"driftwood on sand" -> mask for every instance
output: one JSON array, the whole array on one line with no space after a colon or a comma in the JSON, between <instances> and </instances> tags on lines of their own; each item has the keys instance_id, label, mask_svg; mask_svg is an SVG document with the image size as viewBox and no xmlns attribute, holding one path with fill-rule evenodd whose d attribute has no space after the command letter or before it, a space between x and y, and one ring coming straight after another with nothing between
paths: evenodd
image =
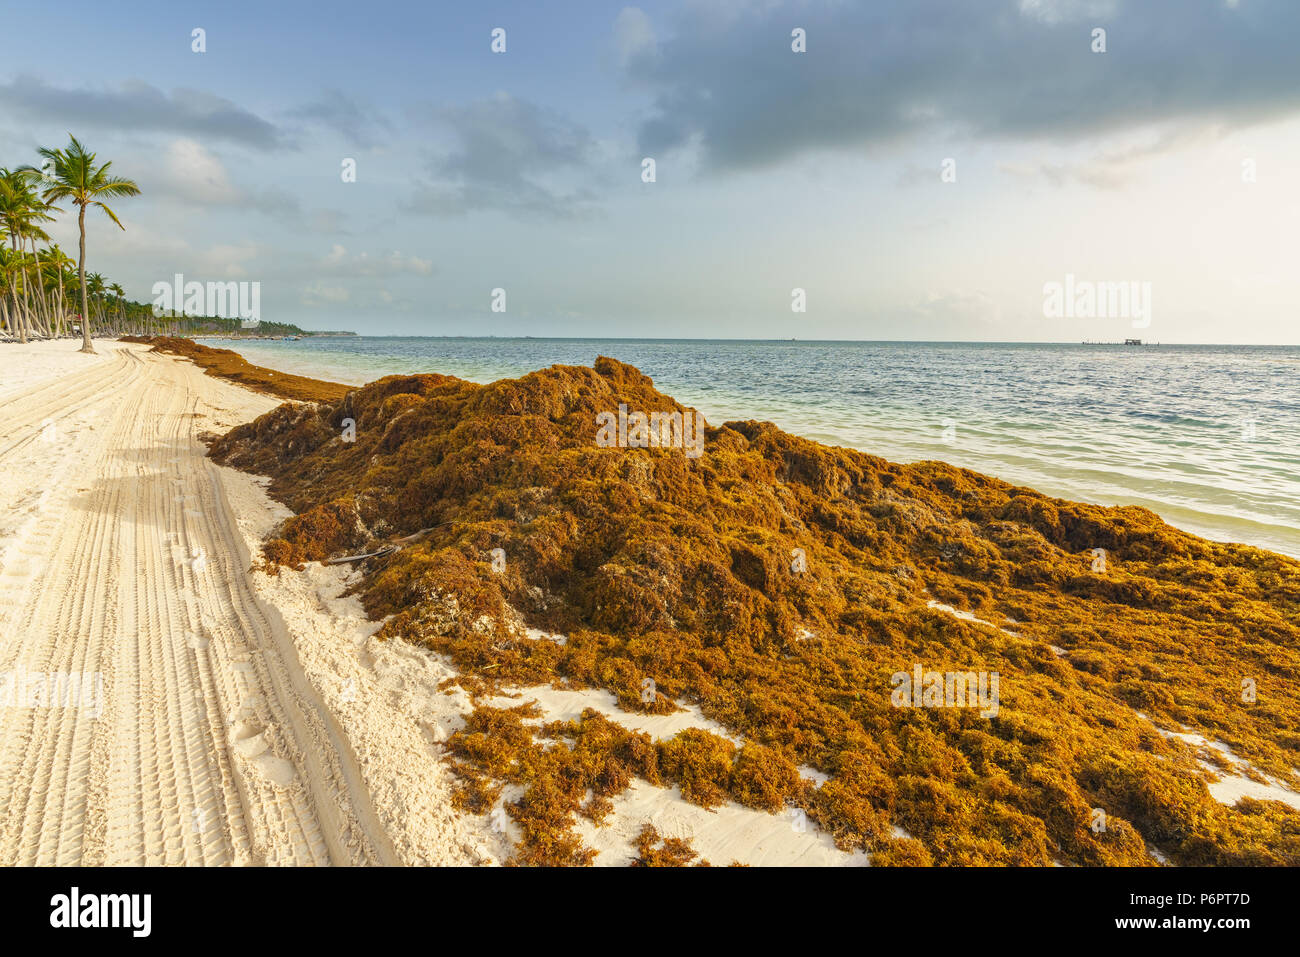
<instances>
[{"instance_id":1,"label":"driftwood on sand","mask_svg":"<svg viewBox=\"0 0 1300 957\"><path fill-rule=\"evenodd\" d=\"M370 558L388 555L398 550L402 545L417 541L438 526L434 525L418 531L410 535L396 539L374 551L354 555L337 557L326 560L325 564L334 565L359 561Z\"/></svg>"}]
</instances>

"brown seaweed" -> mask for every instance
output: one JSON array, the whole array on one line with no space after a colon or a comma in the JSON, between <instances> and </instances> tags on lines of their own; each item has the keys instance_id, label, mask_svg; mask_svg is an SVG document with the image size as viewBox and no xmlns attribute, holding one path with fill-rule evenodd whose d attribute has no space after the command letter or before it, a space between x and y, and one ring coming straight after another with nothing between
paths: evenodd
<instances>
[{"instance_id":1,"label":"brown seaweed","mask_svg":"<svg viewBox=\"0 0 1300 957\"><path fill-rule=\"evenodd\" d=\"M373 617L390 616L380 636L416 642L449 656L478 689L542 683L607 688L629 709L664 712L688 702L748 742L740 748L704 732L687 732L652 749L588 715L573 728L542 730L477 711L451 746L468 783L465 807L481 811L494 780L529 786L511 813L524 829L519 863L582 863L588 859L568 828L579 812L598 818L609 805L584 803L587 789L607 801L629 774L679 783L688 798L710 806L726 799L769 810L798 805L847 849L861 847L886 864L1149 864L1148 843L1182 864L1300 864L1300 813L1277 802L1216 803L1190 748L1155 729L1194 728L1294 788L1300 781L1300 562L1257 548L1208 541L1173 528L1146 509L1070 503L937 461L903 465L798 438L766 422L738 421L707 429L704 454L695 460L672 448L603 448L594 443L596 414L613 410L683 411L631 366L600 357L593 368L559 366L482 386L442 375L388 376L325 405L280 407L213 443L217 460L272 476L271 492L297 512L265 546L273 564L321 560L434 525L421 541L366 564L360 594ZM919 666L940 671L997 672L1000 710L991 719L970 708L894 707L890 677ZM545 735L590 741L574 767ZM516 619L568 636L565 644L521 637ZM934 599L992 623L963 621L927 605ZM800 764L831 776L818 788L791 773ZM1093 549L1106 549L1105 567L1093 571ZM355 422L355 442L341 439L346 418Z\"/></svg>"}]
</instances>

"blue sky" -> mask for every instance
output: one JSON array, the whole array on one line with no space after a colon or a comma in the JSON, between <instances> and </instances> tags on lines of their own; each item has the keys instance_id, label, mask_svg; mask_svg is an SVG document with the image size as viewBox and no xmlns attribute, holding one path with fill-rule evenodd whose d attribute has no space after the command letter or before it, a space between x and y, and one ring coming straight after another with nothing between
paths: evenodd
<instances>
[{"instance_id":1,"label":"blue sky","mask_svg":"<svg viewBox=\"0 0 1300 957\"><path fill-rule=\"evenodd\" d=\"M61 145L70 130L145 190L116 207L128 230L92 220L89 265L149 302L153 284L182 272L188 280L261 282L263 318L369 333L1079 341L1137 336L1167 342L1295 342L1300 290L1293 232L1300 213L1300 60L1289 46L1300 33L1300 5L1279 0L905 0L863 3L714 0L627 5L592 3L153 3L61 5L57 27L37 4L9 8L0 53L0 166L34 162L37 145ZM1045 317L1043 286L1070 275L1082 281L1150 283L1152 320L1137 333L1130 317ZM65 248L75 248L75 225L68 216L50 230ZM806 290L807 312L791 312L792 289ZM490 50L493 28L506 29L506 53ZM791 50L791 29L806 30L806 53ZM490 311L493 289L506 289L506 312ZM193 28L206 30L206 53L191 51ZM357 161L356 183L341 181L343 159ZM657 181L642 182L643 158L655 158ZM1106 29L1106 53L1092 50L1094 29Z\"/></svg>"}]
</instances>

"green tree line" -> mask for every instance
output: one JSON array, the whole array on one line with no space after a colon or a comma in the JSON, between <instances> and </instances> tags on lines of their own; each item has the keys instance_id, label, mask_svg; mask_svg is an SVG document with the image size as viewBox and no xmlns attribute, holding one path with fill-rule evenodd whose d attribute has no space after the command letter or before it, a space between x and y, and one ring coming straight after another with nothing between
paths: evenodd
<instances>
[{"instance_id":1,"label":"green tree line","mask_svg":"<svg viewBox=\"0 0 1300 957\"><path fill-rule=\"evenodd\" d=\"M69 146L59 149L40 147L41 166L0 167L0 281L0 335L25 343L31 339L81 335L82 351L93 352L92 333L99 336L144 335L248 334L265 336L310 334L289 323L263 322L254 330L243 330L239 318L187 316L183 314L156 315L152 305L126 300L123 288L97 272L86 272L87 211L99 210L121 229L126 229L106 201L139 195L140 187L133 181L111 173L111 161L99 163L95 154L69 134ZM79 228L79 244L76 260L53 241L43 227L66 209L60 203L76 208Z\"/></svg>"}]
</instances>

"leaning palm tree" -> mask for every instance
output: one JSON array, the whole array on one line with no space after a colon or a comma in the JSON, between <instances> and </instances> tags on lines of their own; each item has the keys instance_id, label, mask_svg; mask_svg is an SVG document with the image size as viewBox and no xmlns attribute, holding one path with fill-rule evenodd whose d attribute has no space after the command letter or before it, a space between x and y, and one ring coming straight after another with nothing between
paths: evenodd
<instances>
[{"instance_id":1,"label":"leaning palm tree","mask_svg":"<svg viewBox=\"0 0 1300 957\"><path fill-rule=\"evenodd\" d=\"M85 216L88 206L100 207L121 229L125 228L112 210L102 201L106 198L138 195L140 190L136 183L128 179L109 175L110 162L95 166L96 154L87 151L77 139L69 134L70 142L65 149L40 148L39 153L49 163L46 173L29 168L24 170L28 175L39 176L44 185L43 198L47 203L66 198L79 207L78 220L80 235L78 270L82 304L81 324L83 339L82 352L94 353L90 332L90 320L85 269L85 249L86 243Z\"/></svg>"}]
</instances>

